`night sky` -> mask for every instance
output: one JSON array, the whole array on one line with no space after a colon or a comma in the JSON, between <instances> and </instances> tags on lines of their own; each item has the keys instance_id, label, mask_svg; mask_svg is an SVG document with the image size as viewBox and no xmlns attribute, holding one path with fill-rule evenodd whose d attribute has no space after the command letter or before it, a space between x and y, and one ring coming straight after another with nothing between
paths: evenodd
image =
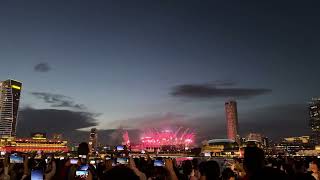
<instances>
[{"instance_id":1,"label":"night sky","mask_svg":"<svg viewBox=\"0 0 320 180\"><path fill-rule=\"evenodd\" d=\"M245 135L249 132L258 132L274 138L297 135L304 135L308 133L308 103L312 97L320 96L320 85L319 81L320 63L320 4L316 1L258 1L175 1L171 0L85 1L80 0L70 1L32 1L2 0L0 4L0 76L2 80L12 78L23 82L23 88L17 134L23 137L34 131L59 132L71 137L79 129L96 127L101 130L124 128L135 129L154 128L166 128L178 126L191 127L197 132L199 138L222 138L226 136L224 101L231 99L237 100L241 135Z\"/></svg>"}]
</instances>

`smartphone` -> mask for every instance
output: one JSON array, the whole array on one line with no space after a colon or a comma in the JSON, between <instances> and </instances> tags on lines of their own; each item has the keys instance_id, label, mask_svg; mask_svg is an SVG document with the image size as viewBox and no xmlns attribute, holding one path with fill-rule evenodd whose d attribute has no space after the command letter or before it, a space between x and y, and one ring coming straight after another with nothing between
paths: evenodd
<instances>
[{"instance_id":1,"label":"smartphone","mask_svg":"<svg viewBox=\"0 0 320 180\"><path fill-rule=\"evenodd\" d=\"M157 167L163 167L165 164L163 160L154 160L154 166Z\"/></svg>"},{"instance_id":2,"label":"smartphone","mask_svg":"<svg viewBox=\"0 0 320 180\"><path fill-rule=\"evenodd\" d=\"M70 159L70 164L78 164L78 159Z\"/></svg>"},{"instance_id":3,"label":"smartphone","mask_svg":"<svg viewBox=\"0 0 320 180\"><path fill-rule=\"evenodd\" d=\"M15 163L21 163L19 164L23 163L23 157L20 156L16 154L11 154L10 157L10 163L14 164Z\"/></svg>"},{"instance_id":4,"label":"smartphone","mask_svg":"<svg viewBox=\"0 0 320 180\"><path fill-rule=\"evenodd\" d=\"M116 150L119 151L123 151L124 150L124 146L119 145L119 146L116 147Z\"/></svg>"},{"instance_id":5,"label":"smartphone","mask_svg":"<svg viewBox=\"0 0 320 180\"><path fill-rule=\"evenodd\" d=\"M204 152L204 156L207 157L211 157L211 153L206 152L205 154Z\"/></svg>"},{"instance_id":6,"label":"smartphone","mask_svg":"<svg viewBox=\"0 0 320 180\"><path fill-rule=\"evenodd\" d=\"M87 156L85 155L79 155L80 158L87 158Z\"/></svg>"},{"instance_id":7,"label":"smartphone","mask_svg":"<svg viewBox=\"0 0 320 180\"><path fill-rule=\"evenodd\" d=\"M142 149L141 154L145 154L145 150L143 150Z\"/></svg>"},{"instance_id":8,"label":"smartphone","mask_svg":"<svg viewBox=\"0 0 320 180\"><path fill-rule=\"evenodd\" d=\"M121 164L125 165L128 164L128 158L117 158L116 160L117 164Z\"/></svg>"},{"instance_id":9,"label":"smartphone","mask_svg":"<svg viewBox=\"0 0 320 180\"><path fill-rule=\"evenodd\" d=\"M31 180L44 180L44 174L42 169L33 169L31 172Z\"/></svg>"},{"instance_id":10,"label":"smartphone","mask_svg":"<svg viewBox=\"0 0 320 180\"><path fill-rule=\"evenodd\" d=\"M76 178L82 179L86 179L88 176L88 171L86 170L77 170L76 173Z\"/></svg>"},{"instance_id":11,"label":"smartphone","mask_svg":"<svg viewBox=\"0 0 320 180\"><path fill-rule=\"evenodd\" d=\"M5 151L1 151L1 154L0 155L3 156L7 153Z\"/></svg>"},{"instance_id":12,"label":"smartphone","mask_svg":"<svg viewBox=\"0 0 320 180\"><path fill-rule=\"evenodd\" d=\"M97 164L96 163L95 160L90 160L90 164L93 165Z\"/></svg>"},{"instance_id":13,"label":"smartphone","mask_svg":"<svg viewBox=\"0 0 320 180\"><path fill-rule=\"evenodd\" d=\"M109 157L104 158L107 160L108 160L112 159Z\"/></svg>"},{"instance_id":14,"label":"smartphone","mask_svg":"<svg viewBox=\"0 0 320 180\"><path fill-rule=\"evenodd\" d=\"M85 165L81 165L79 168L79 170L85 171L88 170L89 167L86 163Z\"/></svg>"}]
</instances>

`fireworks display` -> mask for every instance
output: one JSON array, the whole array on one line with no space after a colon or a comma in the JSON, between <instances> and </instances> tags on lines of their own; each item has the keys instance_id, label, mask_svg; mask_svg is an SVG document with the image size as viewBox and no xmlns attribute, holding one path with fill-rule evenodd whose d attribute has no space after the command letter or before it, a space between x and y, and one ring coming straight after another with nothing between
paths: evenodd
<instances>
[{"instance_id":1,"label":"fireworks display","mask_svg":"<svg viewBox=\"0 0 320 180\"><path fill-rule=\"evenodd\" d=\"M194 143L195 133L191 130L188 128L185 129L181 127L176 130L175 131L166 129L165 130L151 129L146 130L143 134L141 138L141 145L145 148L160 148L164 146L171 146L187 148L193 145Z\"/></svg>"}]
</instances>

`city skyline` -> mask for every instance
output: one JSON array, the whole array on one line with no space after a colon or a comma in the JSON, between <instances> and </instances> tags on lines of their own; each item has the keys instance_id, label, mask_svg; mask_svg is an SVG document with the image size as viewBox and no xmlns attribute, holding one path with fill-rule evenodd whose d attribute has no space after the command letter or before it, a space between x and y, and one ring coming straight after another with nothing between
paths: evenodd
<instances>
[{"instance_id":1,"label":"city skyline","mask_svg":"<svg viewBox=\"0 0 320 180\"><path fill-rule=\"evenodd\" d=\"M320 40L318 18L320 14L317 10L319 3L271 2L220 2L204 1L200 3L184 2L142 1L104 2L88 3L84 1L70 2L57 1L51 2L31 1L18 3L9 1L0 3L0 21L4 28L0 28L0 75L1 79L17 79L24 83L24 89L22 93L17 134L22 136L45 129L50 133L62 133L72 137L77 129L89 130L94 127L100 130L116 129L120 127L133 129L168 126L176 126L195 127L199 136L226 137L226 129L224 103L231 98L238 102L238 116L241 135L259 130L263 135L276 137L297 136L304 135L309 132L308 121L308 102L314 97L320 96L320 86L317 82L319 62L318 44ZM56 126L64 123L63 127Z\"/></svg>"}]
</instances>

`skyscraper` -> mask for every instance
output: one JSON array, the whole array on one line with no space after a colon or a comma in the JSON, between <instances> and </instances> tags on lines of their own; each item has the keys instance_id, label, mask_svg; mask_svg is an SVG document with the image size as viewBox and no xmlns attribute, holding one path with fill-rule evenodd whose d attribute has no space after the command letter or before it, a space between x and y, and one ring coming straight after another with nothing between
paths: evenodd
<instances>
[{"instance_id":1,"label":"skyscraper","mask_svg":"<svg viewBox=\"0 0 320 180\"><path fill-rule=\"evenodd\" d=\"M315 145L319 145L320 143L320 98L313 98L310 104L309 105L309 127L310 127L312 132L311 137L311 143Z\"/></svg>"},{"instance_id":2,"label":"skyscraper","mask_svg":"<svg viewBox=\"0 0 320 180\"><path fill-rule=\"evenodd\" d=\"M237 105L237 104L235 101L229 101L225 103L226 120L227 122L227 135L228 139L234 140L239 143L238 125Z\"/></svg>"},{"instance_id":3,"label":"skyscraper","mask_svg":"<svg viewBox=\"0 0 320 180\"><path fill-rule=\"evenodd\" d=\"M0 82L0 91L1 89L0 96L0 136L5 137L3 136L10 137L15 137L16 135L16 128L17 122L18 112L22 83L14 80L8 80Z\"/></svg>"},{"instance_id":4,"label":"skyscraper","mask_svg":"<svg viewBox=\"0 0 320 180\"><path fill-rule=\"evenodd\" d=\"M95 154L95 153L97 149L97 139L98 137L97 130L96 128L92 128L90 132L89 142L89 146L90 154Z\"/></svg>"}]
</instances>

